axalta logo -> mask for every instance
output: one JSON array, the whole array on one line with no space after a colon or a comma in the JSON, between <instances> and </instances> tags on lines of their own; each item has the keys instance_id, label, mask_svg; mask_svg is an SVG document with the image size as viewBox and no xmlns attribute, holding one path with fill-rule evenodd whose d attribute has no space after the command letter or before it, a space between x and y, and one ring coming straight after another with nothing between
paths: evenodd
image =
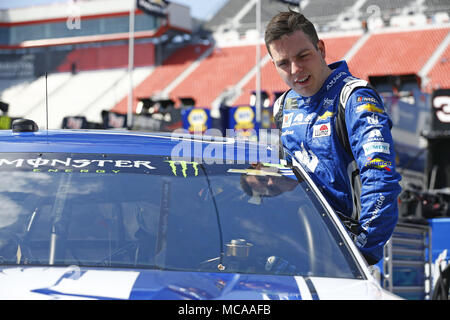
<instances>
[{"instance_id":1,"label":"axalta logo","mask_svg":"<svg viewBox=\"0 0 450 320\"><path fill-rule=\"evenodd\" d=\"M384 110L376 106L375 104L367 103L368 104L364 104L357 107L356 112L357 113L359 113L365 111L373 112L378 113L383 113L384 111Z\"/></svg>"},{"instance_id":2,"label":"axalta logo","mask_svg":"<svg viewBox=\"0 0 450 320\"><path fill-rule=\"evenodd\" d=\"M330 127L330 123L324 123L326 124L321 124L313 126L313 138L323 137L328 136L330 136L331 132Z\"/></svg>"},{"instance_id":3,"label":"axalta logo","mask_svg":"<svg viewBox=\"0 0 450 320\"><path fill-rule=\"evenodd\" d=\"M292 123L292 124L301 123L302 123L304 118L304 114L302 113L298 113L300 114L296 115Z\"/></svg>"},{"instance_id":4,"label":"axalta logo","mask_svg":"<svg viewBox=\"0 0 450 320\"><path fill-rule=\"evenodd\" d=\"M293 126L300 125L309 124L314 116L316 115L315 113L307 114L306 116L302 113L301 112L297 114L290 123L289 126Z\"/></svg>"},{"instance_id":5,"label":"axalta logo","mask_svg":"<svg viewBox=\"0 0 450 320\"><path fill-rule=\"evenodd\" d=\"M172 170L172 173L176 176L178 176L178 169L176 168L180 167L181 174L182 174L184 178L186 178L188 174L188 169L191 165L193 170L194 176L198 176L198 167L199 163L197 162L181 161L169 160L164 162L170 163L169 164Z\"/></svg>"}]
</instances>

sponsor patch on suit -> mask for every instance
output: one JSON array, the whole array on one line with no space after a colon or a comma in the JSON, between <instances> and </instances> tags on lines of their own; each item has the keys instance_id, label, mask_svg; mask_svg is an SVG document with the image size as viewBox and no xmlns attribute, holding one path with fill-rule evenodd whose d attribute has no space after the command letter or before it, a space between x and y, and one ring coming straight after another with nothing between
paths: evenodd
<instances>
[{"instance_id":1,"label":"sponsor patch on suit","mask_svg":"<svg viewBox=\"0 0 450 320\"><path fill-rule=\"evenodd\" d=\"M315 125L313 127L313 138L323 137L328 136L330 136L331 132L330 127L330 123L323 123L325 124L321 124Z\"/></svg>"}]
</instances>

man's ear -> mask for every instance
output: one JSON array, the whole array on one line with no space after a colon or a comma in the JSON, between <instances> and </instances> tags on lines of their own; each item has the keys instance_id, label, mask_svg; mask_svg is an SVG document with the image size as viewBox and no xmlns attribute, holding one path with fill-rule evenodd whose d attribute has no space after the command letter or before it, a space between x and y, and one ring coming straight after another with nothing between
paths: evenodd
<instances>
[{"instance_id":1,"label":"man's ear","mask_svg":"<svg viewBox=\"0 0 450 320\"><path fill-rule=\"evenodd\" d=\"M324 60L326 55L325 48L325 44L323 40L318 40L317 45L318 50L321 54L321 55Z\"/></svg>"}]
</instances>

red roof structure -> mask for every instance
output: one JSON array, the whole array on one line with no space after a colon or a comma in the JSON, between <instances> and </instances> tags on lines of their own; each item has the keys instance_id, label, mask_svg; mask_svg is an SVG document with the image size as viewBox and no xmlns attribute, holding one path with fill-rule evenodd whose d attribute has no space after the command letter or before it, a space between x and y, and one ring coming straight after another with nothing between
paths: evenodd
<instances>
[{"instance_id":1,"label":"red roof structure","mask_svg":"<svg viewBox=\"0 0 450 320\"><path fill-rule=\"evenodd\" d=\"M174 80L184 70L207 50L210 46L194 44L196 45L190 45L174 52L162 65L157 67L151 74L134 89L133 94L134 98L133 105L133 111L135 111L138 102L137 98L148 98L160 92ZM110 110L119 113L127 113L127 107L128 95Z\"/></svg>"},{"instance_id":2,"label":"red roof structure","mask_svg":"<svg viewBox=\"0 0 450 320\"><path fill-rule=\"evenodd\" d=\"M371 35L364 45L349 62L349 68L355 76L366 79L370 76L389 75L417 74L427 62L433 53L449 32L449 28L441 28L439 29L432 29L408 31L386 32Z\"/></svg>"},{"instance_id":3,"label":"red roof structure","mask_svg":"<svg viewBox=\"0 0 450 320\"><path fill-rule=\"evenodd\" d=\"M172 91L170 95L173 100L179 97L189 96L195 98L197 106L204 107L211 107L212 102L228 87L236 85L255 65L255 60L256 46L244 45L246 46L239 46L216 48L212 54L202 61L198 67L179 85ZM261 45L262 50L265 46Z\"/></svg>"},{"instance_id":4,"label":"red roof structure","mask_svg":"<svg viewBox=\"0 0 450 320\"><path fill-rule=\"evenodd\" d=\"M432 69L430 71L427 76L431 81L427 84L427 90L432 90L442 88L450 88L450 47L448 46L447 48L439 58Z\"/></svg>"}]
</instances>

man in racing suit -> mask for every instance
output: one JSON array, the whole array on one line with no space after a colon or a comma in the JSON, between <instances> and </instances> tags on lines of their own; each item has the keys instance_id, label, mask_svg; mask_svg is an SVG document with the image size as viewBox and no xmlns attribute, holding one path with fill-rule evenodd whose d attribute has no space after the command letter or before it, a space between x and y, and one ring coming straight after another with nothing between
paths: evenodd
<instances>
[{"instance_id":1,"label":"man in racing suit","mask_svg":"<svg viewBox=\"0 0 450 320\"><path fill-rule=\"evenodd\" d=\"M399 183L401 178L395 169L395 158L393 142L390 130L393 124L385 111L382 100L373 88L367 87L367 82L351 76L345 60L328 65L325 61L325 46L323 41L319 40L313 25L301 14L294 11L278 13L268 24L265 35L266 45L276 69L284 81L291 89L277 100L274 107L274 117L280 119L281 141L297 161L301 162L312 174L312 178L321 190L332 207L341 214L359 222L354 238L356 244L370 265L376 263L382 258L384 246L392 234L398 218L397 197L401 189ZM338 113L344 114L344 122L338 122ZM345 137L339 139L338 132L344 132ZM342 140L347 141L347 150Z\"/></svg>"}]
</instances>

